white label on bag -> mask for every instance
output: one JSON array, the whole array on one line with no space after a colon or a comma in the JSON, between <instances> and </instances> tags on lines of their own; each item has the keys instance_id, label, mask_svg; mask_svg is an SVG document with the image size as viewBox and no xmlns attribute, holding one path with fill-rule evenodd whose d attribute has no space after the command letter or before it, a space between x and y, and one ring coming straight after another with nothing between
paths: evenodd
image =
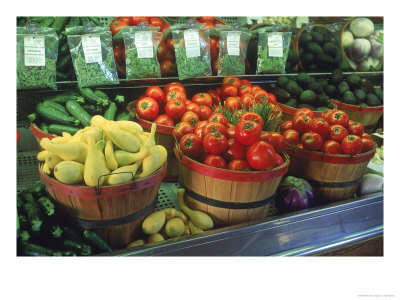
<instances>
[{"instance_id":1,"label":"white label on bag","mask_svg":"<svg viewBox=\"0 0 400 300\"><path fill-rule=\"evenodd\" d=\"M184 38L186 50L186 54L187 58L195 57L199 57L200 55L200 47L199 34L197 30L188 30L184 31Z\"/></svg>"},{"instance_id":2,"label":"white label on bag","mask_svg":"<svg viewBox=\"0 0 400 300\"><path fill-rule=\"evenodd\" d=\"M273 35L269 35L268 38L268 42L269 54L267 54L271 57L283 57L283 46L282 35L275 34Z\"/></svg>"},{"instance_id":3,"label":"white label on bag","mask_svg":"<svg viewBox=\"0 0 400 300\"><path fill-rule=\"evenodd\" d=\"M227 37L227 49L228 55L237 56L241 55L240 54L240 47L239 49L240 43L240 39L241 33L239 32L228 32Z\"/></svg>"},{"instance_id":4,"label":"white label on bag","mask_svg":"<svg viewBox=\"0 0 400 300\"><path fill-rule=\"evenodd\" d=\"M36 36L30 35L32 36L25 36L24 39L24 60L25 66L45 66L45 41L43 36Z\"/></svg>"},{"instance_id":5,"label":"white label on bag","mask_svg":"<svg viewBox=\"0 0 400 300\"><path fill-rule=\"evenodd\" d=\"M86 63L90 64L88 63L102 62L102 54L100 36L98 35L83 35L82 38L82 45Z\"/></svg>"},{"instance_id":6,"label":"white label on bag","mask_svg":"<svg viewBox=\"0 0 400 300\"><path fill-rule=\"evenodd\" d=\"M152 32L148 32L144 31L142 32L136 32L135 35L135 45L137 49L138 54L138 58L152 58L153 56L153 47L152 36Z\"/></svg>"}]
</instances>

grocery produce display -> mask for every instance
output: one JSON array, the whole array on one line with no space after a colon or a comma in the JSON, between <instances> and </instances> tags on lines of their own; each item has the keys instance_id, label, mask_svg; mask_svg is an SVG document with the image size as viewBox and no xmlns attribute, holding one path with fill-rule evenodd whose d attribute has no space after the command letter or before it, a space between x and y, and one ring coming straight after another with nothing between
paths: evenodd
<instances>
[{"instance_id":1,"label":"grocery produce display","mask_svg":"<svg viewBox=\"0 0 400 300\"><path fill-rule=\"evenodd\" d=\"M367 208L360 199L377 205L384 192L383 167L383 20L378 17L331 18L265 17L246 25L237 17L17 17L17 150L20 155L28 151L34 160L34 176L20 172L25 166L17 166L17 183L32 176L32 183L17 191L17 256L149 255L178 250L178 255L195 254L241 255L241 249L229 252L223 244L231 239L240 244L242 237L244 255L251 255L250 247L256 240L260 251L278 255L280 251L272 250L277 244L288 255L292 238L297 238L297 233L276 231L276 235L289 239L283 242L269 235L263 251L255 232L266 238L263 225L275 226L277 220L286 220L283 225L302 220L328 208L333 212L358 201L363 210ZM317 237L325 235L328 227L317 225L322 234L311 233ZM306 243L309 228L298 227ZM204 254L200 250L216 243L220 245ZM366 226L378 226L373 217Z\"/></svg>"}]
</instances>

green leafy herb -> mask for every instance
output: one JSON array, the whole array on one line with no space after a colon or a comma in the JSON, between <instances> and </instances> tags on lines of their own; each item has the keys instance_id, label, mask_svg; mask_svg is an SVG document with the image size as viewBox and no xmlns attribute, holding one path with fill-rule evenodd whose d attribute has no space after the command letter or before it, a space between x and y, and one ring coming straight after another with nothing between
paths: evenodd
<instances>
[{"instance_id":1,"label":"green leafy herb","mask_svg":"<svg viewBox=\"0 0 400 300\"><path fill-rule=\"evenodd\" d=\"M203 56L187 58L186 53L186 47L182 45L174 43L177 67L178 71L179 79L181 80L196 77L211 75L211 66L210 61L208 56Z\"/></svg>"},{"instance_id":2,"label":"green leafy herb","mask_svg":"<svg viewBox=\"0 0 400 300\"><path fill-rule=\"evenodd\" d=\"M45 62L45 66L40 66L26 67L23 61L18 60L17 69L17 89L44 88L56 88L56 59L46 58Z\"/></svg>"},{"instance_id":3,"label":"green leafy herb","mask_svg":"<svg viewBox=\"0 0 400 300\"><path fill-rule=\"evenodd\" d=\"M220 57L218 64L219 73L217 74L226 76L227 75L241 75L245 74L245 64L242 60L240 56L236 56L228 55L227 53Z\"/></svg>"},{"instance_id":4,"label":"green leafy herb","mask_svg":"<svg viewBox=\"0 0 400 300\"><path fill-rule=\"evenodd\" d=\"M161 77L160 66L158 62L156 53L157 52L153 51L153 57L149 58L139 58L138 56L137 47L133 46L127 50L127 48L125 53L126 57L126 76L127 80L143 78L157 78Z\"/></svg>"},{"instance_id":5,"label":"green leafy herb","mask_svg":"<svg viewBox=\"0 0 400 300\"><path fill-rule=\"evenodd\" d=\"M268 38L273 35L277 35L278 33L274 32L263 33L260 33L258 48L257 73L285 73L286 62L288 55L290 47L291 32L286 32L280 33L282 36L282 48L283 56L271 56Z\"/></svg>"}]
</instances>

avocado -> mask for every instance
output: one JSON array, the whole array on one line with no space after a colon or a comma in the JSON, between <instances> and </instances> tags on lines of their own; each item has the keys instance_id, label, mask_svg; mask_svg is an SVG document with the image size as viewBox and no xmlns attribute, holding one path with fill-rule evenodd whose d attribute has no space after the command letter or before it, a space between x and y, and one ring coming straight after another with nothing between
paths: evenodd
<instances>
[{"instance_id":1,"label":"avocado","mask_svg":"<svg viewBox=\"0 0 400 300\"><path fill-rule=\"evenodd\" d=\"M300 46L299 45L298 52L299 56L302 56L304 52L304 48Z\"/></svg>"},{"instance_id":2,"label":"avocado","mask_svg":"<svg viewBox=\"0 0 400 300\"><path fill-rule=\"evenodd\" d=\"M360 83L361 79L357 74L353 73L351 75L347 76L346 80L350 87L358 87L359 83Z\"/></svg>"},{"instance_id":3,"label":"avocado","mask_svg":"<svg viewBox=\"0 0 400 300\"><path fill-rule=\"evenodd\" d=\"M316 111L318 111L326 113L328 109L327 107L318 107L317 106Z\"/></svg>"},{"instance_id":4,"label":"avocado","mask_svg":"<svg viewBox=\"0 0 400 300\"><path fill-rule=\"evenodd\" d=\"M299 60L299 56L294 49L290 48L289 52L288 53L287 61L290 62L291 65L293 65L297 64Z\"/></svg>"},{"instance_id":5,"label":"avocado","mask_svg":"<svg viewBox=\"0 0 400 300\"><path fill-rule=\"evenodd\" d=\"M342 95L346 92L350 90L349 86L346 81L342 81L337 87L338 92L341 96Z\"/></svg>"},{"instance_id":6,"label":"avocado","mask_svg":"<svg viewBox=\"0 0 400 300\"><path fill-rule=\"evenodd\" d=\"M296 77L296 80L299 85L304 87L305 86L309 85L307 84L311 81L310 77L311 78L307 73L303 72L299 73Z\"/></svg>"},{"instance_id":7,"label":"avocado","mask_svg":"<svg viewBox=\"0 0 400 300\"><path fill-rule=\"evenodd\" d=\"M282 103L287 102L291 97L289 93L284 89L279 87L275 87L272 91L272 92L275 96L277 100L278 101Z\"/></svg>"},{"instance_id":8,"label":"avocado","mask_svg":"<svg viewBox=\"0 0 400 300\"><path fill-rule=\"evenodd\" d=\"M338 85L339 83L343 81L343 72L339 69L337 69L333 71L331 75L331 81L334 85Z\"/></svg>"},{"instance_id":9,"label":"avocado","mask_svg":"<svg viewBox=\"0 0 400 300\"><path fill-rule=\"evenodd\" d=\"M310 83L316 82L316 79L314 77L310 76Z\"/></svg>"},{"instance_id":10,"label":"avocado","mask_svg":"<svg viewBox=\"0 0 400 300\"><path fill-rule=\"evenodd\" d=\"M297 108L309 108L310 110L315 111L315 107L311 105L303 103L299 105L298 104Z\"/></svg>"},{"instance_id":11,"label":"avocado","mask_svg":"<svg viewBox=\"0 0 400 300\"><path fill-rule=\"evenodd\" d=\"M381 88L374 88L374 92L375 94L379 99L379 100L383 102L383 92Z\"/></svg>"},{"instance_id":12,"label":"avocado","mask_svg":"<svg viewBox=\"0 0 400 300\"><path fill-rule=\"evenodd\" d=\"M360 84L360 88L365 91L363 92L370 93L374 93L375 91L372 83L367 79L363 78L362 80L361 78Z\"/></svg>"},{"instance_id":13,"label":"avocado","mask_svg":"<svg viewBox=\"0 0 400 300\"><path fill-rule=\"evenodd\" d=\"M370 106L365 103L359 103L358 105L361 107L368 107Z\"/></svg>"},{"instance_id":14,"label":"avocado","mask_svg":"<svg viewBox=\"0 0 400 300\"><path fill-rule=\"evenodd\" d=\"M278 78L276 82L276 85L282 88L284 88L284 87L289 80L289 78L285 76L282 76Z\"/></svg>"},{"instance_id":15,"label":"avocado","mask_svg":"<svg viewBox=\"0 0 400 300\"><path fill-rule=\"evenodd\" d=\"M339 46L340 44L340 37L336 32L332 32L326 31L325 38L325 42L330 42L334 44Z\"/></svg>"},{"instance_id":16,"label":"avocado","mask_svg":"<svg viewBox=\"0 0 400 300\"><path fill-rule=\"evenodd\" d=\"M301 94L302 90L294 80L288 80L285 85L285 90L289 92L292 97L297 97Z\"/></svg>"},{"instance_id":17,"label":"avocado","mask_svg":"<svg viewBox=\"0 0 400 300\"><path fill-rule=\"evenodd\" d=\"M317 95L314 91L310 90L306 90L301 93L300 98L301 103L312 105L316 103L317 99Z\"/></svg>"},{"instance_id":18,"label":"avocado","mask_svg":"<svg viewBox=\"0 0 400 300\"><path fill-rule=\"evenodd\" d=\"M372 93L368 93L367 96L367 104L370 106L378 106L382 105L382 103L376 95Z\"/></svg>"},{"instance_id":19,"label":"avocado","mask_svg":"<svg viewBox=\"0 0 400 300\"><path fill-rule=\"evenodd\" d=\"M318 81L320 85L324 88L329 85L329 84L328 80L324 79L321 79Z\"/></svg>"},{"instance_id":20,"label":"avocado","mask_svg":"<svg viewBox=\"0 0 400 300\"><path fill-rule=\"evenodd\" d=\"M316 60L317 64L322 68L320 69L326 69L330 67L333 63L333 58L329 55L325 53L321 53L316 56Z\"/></svg>"},{"instance_id":21,"label":"avocado","mask_svg":"<svg viewBox=\"0 0 400 300\"><path fill-rule=\"evenodd\" d=\"M332 98L336 96L336 87L333 85L330 84L328 85L324 88L324 92L329 96Z\"/></svg>"},{"instance_id":22,"label":"avocado","mask_svg":"<svg viewBox=\"0 0 400 300\"><path fill-rule=\"evenodd\" d=\"M338 49L337 45L332 42L326 42L323 47L324 53L325 53L331 56L331 57L335 57L337 53Z\"/></svg>"},{"instance_id":23,"label":"avocado","mask_svg":"<svg viewBox=\"0 0 400 300\"><path fill-rule=\"evenodd\" d=\"M312 64L308 66L308 70L311 72L314 72L318 70L318 65L315 63Z\"/></svg>"},{"instance_id":24,"label":"avocado","mask_svg":"<svg viewBox=\"0 0 400 300\"><path fill-rule=\"evenodd\" d=\"M290 107L296 108L297 106L297 100L293 98L290 99L290 100L284 103L283 104Z\"/></svg>"},{"instance_id":25,"label":"avocado","mask_svg":"<svg viewBox=\"0 0 400 300\"><path fill-rule=\"evenodd\" d=\"M311 82L310 84L309 82L307 89L310 90L314 91L316 94L320 94L324 92L323 91L321 84L320 86L320 83L316 82Z\"/></svg>"},{"instance_id":26,"label":"avocado","mask_svg":"<svg viewBox=\"0 0 400 300\"><path fill-rule=\"evenodd\" d=\"M312 41L316 43L321 46L323 45L324 41L324 34L321 33L316 31L312 31L314 32L311 32L312 37Z\"/></svg>"},{"instance_id":27,"label":"avocado","mask_svg":"<svg viewBox=\"0 0 400 300\"><path fill-rule=\"evenodd\" d=\"M357 104L354 94L349 90L347 91L343 94L342 99L343 102L351 105L355 105Z\"/></svg>"},{"instance_id":28,"label":"avocado","mask_svg":"<svg viewBox=\"0 0 400 300\"><path fill-rule=\"evenodd\" d=\"M319 106L325 106L329 105L330 101L330 97L328 95L324 94L319 94L318 97L317 102Z\"/></svg>"},{"instance_id":29,"label":"avocado","mask_svg":"<svg viewBox=\"0 0 400 300\"><path fill-rule=\"evenodd\" d=\"M350 64L348 60L346 59L342 59L344 60L341 60L338 67L343 71L349 71L350 69Z\"/></svg>"},{"instance_id":30,"label":"avocado","mask_svg":"<svg viewBox=\"0 0 400 300\"><path fill-rule=\"evenodd\" d=\"M310 53L304 53L302 57L301 61L304 66L308 66L313 63L315 56L314 58L314 54Z\"/></svg>"},{"instance_id":31,"label":"avocado","mask_svg":"<svg viewBox=\"0 0 400 300\"><path fill-rule=\"evenodd\" d=\"M304 32L300 35L299 40L299 45L305 45L310 42L312 42L312 36L310 32Z\"/></svg>"},{"instance_id":32,"label":"avocado","mask_svg":"<svg viewBox=\"0 0 400 300\"><path fill-rule=\"evenodd\" d=\"M363 90L359 89L355 89L354 91L354 95L357 102L365 102L366 100L366 94Z\"/></svg>"},{"instance_id":33,"label":"avocado","mask_svg":"<svg viewBox=\"0 0 400 300\"><path fill-rule=\"evenodd\" d=\"M315 42L311 42L306 45L306 47L307 51L311 53L316 55L324 52L323 51L323 50L320 45Z\"/></svg>"}]
</instances>

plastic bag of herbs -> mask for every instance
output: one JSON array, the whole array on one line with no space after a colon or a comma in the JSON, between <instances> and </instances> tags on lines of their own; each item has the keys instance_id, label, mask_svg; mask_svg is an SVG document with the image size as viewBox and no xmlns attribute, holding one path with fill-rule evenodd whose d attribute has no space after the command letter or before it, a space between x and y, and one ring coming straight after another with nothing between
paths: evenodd
<instances>
[{"instance_id":1,"label":"plastic bag of herbs","mask_svg":"<svg viewBox=\"0 0 400 300\"><path fill-rule=\"evenodd\" d=\"M157 48L162 38L162 34L159 30L159 27L149 27L147 22L139 23L139 26L127 27L121 28L123 38L125 46L126 68L126 79L129 80L144 78L157 78L161 77L160 65L157 58Z\"/></svg>"},{"instance_id":2,"label":"plastic bag of herbs","mask_svg":"<svg viewBox=\"0 0 400 300\"><path fill-rule=\"evenodd\" d=\"M240 28L235 23L233 26L221 25L216 25L216 29L218 30L219 34L219 50L218 69L217 73L219 76L236 75L245 75L245 62L247 51L248 44L251 36L249 33L245 32L246 28Z\"/></svg>"},{"instance_id":3,"label":"plastic bag of herbs","mask_svg":"<svg viewBox=\"0 0 400 300\"><path fill-rule=\"evenodd\" d=\"M70 27L66 29L67 33L68 43L79 87L81 88L86 87L115 84L119 84L119 81L113 52L112 37L110 30L106 27L93 26L93 23L86 23L84 26Z\"/></svg>"},{"instance_id":4,"label":"plastic bag of herbs","mask_svg":"<svg viewBox=\"0 0 400 300\"><path fill-rule=\"evenodd\" d=\"M279 32L259 32L259 36L257 58L257 67L256 74L267 73L285 73L286 62L288 55L290 47L291 38L292 32Z\"/></svg>"},{"instance_id":5,"label":"plastic bag of herbs","mask_svg":"<svg viewBox=\"0 0 400 300\"><path fill-rule=\"evenodd\" d=\"M212 75L210 48L209 29L202 23L197 23L191 22L187 24L179 24L172 26L172 34L179 79L182 80L192 78Z\"/></svg>"},{"instance_id":6,"label":"plastic bag of herbs","mask_svg":"<svg viewBox=\"0 0 400 300\"><path fill-rule=\"evenodd\" d=\"M41 28L39 24L33 22L24 27L17 27L17 41L16 45L17 51L17 89L33 89L50 88L56 90L56 65L58 53L58 44L59 40L54 28Z\"/></svg>"}]
</instances>

